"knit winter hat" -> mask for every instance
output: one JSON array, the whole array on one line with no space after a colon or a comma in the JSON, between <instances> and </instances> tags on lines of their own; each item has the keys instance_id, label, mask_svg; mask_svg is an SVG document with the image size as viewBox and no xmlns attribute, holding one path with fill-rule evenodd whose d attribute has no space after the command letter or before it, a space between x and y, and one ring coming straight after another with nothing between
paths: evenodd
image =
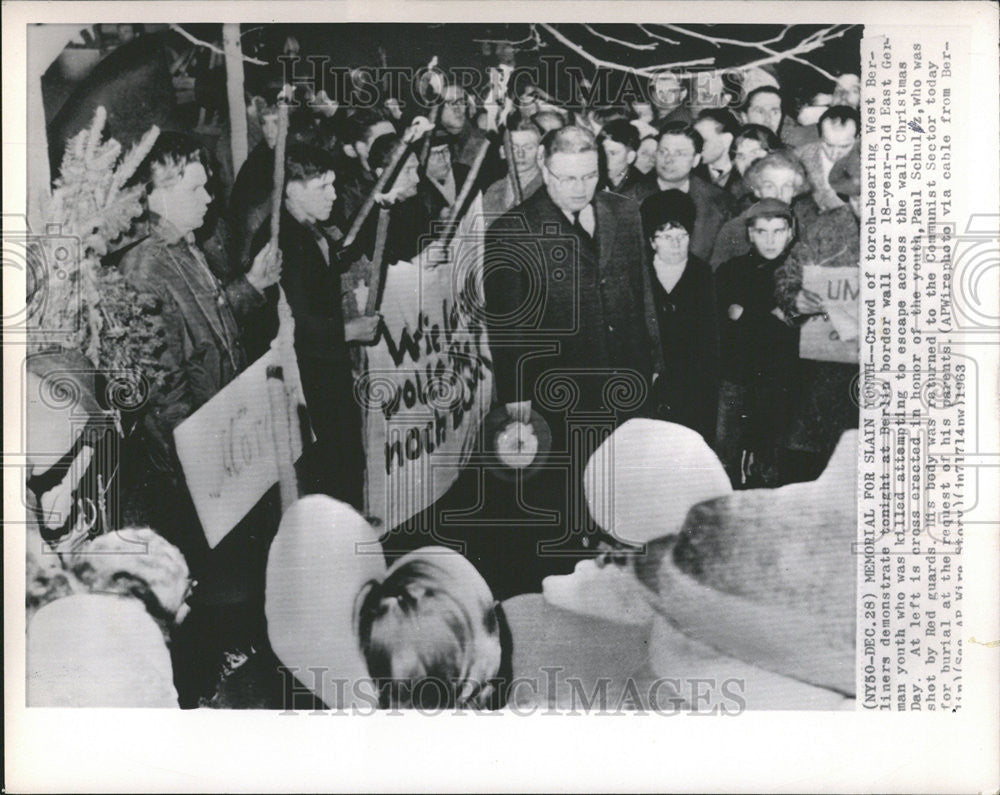
<instances>
[{"instance_id":1,"label":"knit winter hat","mask_svg":"<svg viewBox=\"0 0 1000 795\"><path fill-rule=\"evenodd\" d=\"M71 557L70 566L90 587L92 591L113 590L112 585L119 574L124 573L146 582L161 604L172 615L176 615L184 602L189 584L189 569L181 551L150 528L126 528L102 535L80 546Z\"/></svg>"}]
</instances>

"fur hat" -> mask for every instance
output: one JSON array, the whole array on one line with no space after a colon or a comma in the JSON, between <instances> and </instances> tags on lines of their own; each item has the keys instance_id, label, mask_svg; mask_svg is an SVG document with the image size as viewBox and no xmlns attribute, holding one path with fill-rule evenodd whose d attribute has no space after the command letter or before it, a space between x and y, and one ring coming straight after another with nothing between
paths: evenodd
<instances>
[{"instance_id":1,"label":"fur hat","mask_svg":"<svg viewBox=\"0 0 1000 795\"><path fill-rule=\"evenodd\" d=\"M647 240L652 238L658 228L667 223L674 223L684 228L690 236L693 229L696 212L695 206L689 195L679 190L668 190L652 195L643 202L640 209L644 235Z\"/></svg>"},{"instance_id":2,"label":"fur hat","mask_svg":"<svg viewBox=\"0 0 1000 795\"><path fill-rule=\"evenodd\" d=\"M69 563L71 569L96 592L115 590L116 581L123 573L145 582L168 614L176 616L184 603L189 585L189 570L183 555L176 547L150 528L127 528L102 535L80 546L71 556Z\"/></svg>"},{"instance_id":3,"label":"fur hat","mask_svg":"<svg viewBox=\"0 0 1000 795\"><path fill-rule=\"evenodd\" d=\"M855 692L856 556L851 547L856 538L857 430L845 431L823 474L815 481L788 485L778 488L740 491L695 504L687 514L678 538L656 541L641 566L640 579L649 589L650 603L661 616L682 633L732 658L852 697Z\"/></svg>"}]
</instances>

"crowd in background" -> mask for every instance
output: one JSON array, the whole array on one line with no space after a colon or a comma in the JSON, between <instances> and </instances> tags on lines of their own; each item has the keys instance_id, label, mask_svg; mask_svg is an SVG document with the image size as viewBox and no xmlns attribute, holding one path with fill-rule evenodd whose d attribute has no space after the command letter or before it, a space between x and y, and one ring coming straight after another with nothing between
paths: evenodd
<instances>
[{"instance_id":1,"label":"crowd in background","mask_svg":"<svg viewBox=\"0 0 1000 795\"><path fill-rule=\"evenodd\" d=\"M600 187L645 205L645 248L656 251L655 263L691 257L693 273L708 267L700 306L689 295L685 278L669 319L660 311L671 362L689 361L677 370L663 402L670 416L694 427L721 452L735 482L770 485L816 474L851 415L848 383L797 359L796 325L822 309L817 298L800 287L803 264L856 265L858 227L853 208L857 194L860 86L856 76L846 75L792 116L784 92L772 74L758 68L747 77L743 96L699 107L691 82L666 74L651 82L649 94L622 105L562 106L535 87L524 91L507 121L520 198L525 201L543 185L543 167L538 156L544 135L567 125L590 130L599 138ZM515 190L499 135L489 129L483 99L452 84L444 87L438 123L426 162L419 163L416 192L396 226L396 255L406 259L460 190L481 140L494 140L477 180L484 193L484 212L495 217L515 205ZM393 141L406 122L396 102L388 101L379 107L347 108L307 93L300 111L292 114L292 136L325 149L334 160L337 196L328 226L343 232L375 184ZM249 115L261 128L261 138L237 176L228 210L230 268L245 268L249 239L268 210L277 109L258 98ZM766 305L746 304L741 318L731 318L731 303L708 310L716 292L751 289L732 274L749 273L759 260L767 261L767 283L755 286ZM747 227L776 226L764 209L787 218L787 232L778 232L779 248L764 255L755 241L764 235ZM675 251L654 243L653 234L668 238L661 225L650 227L666 211L670 225L688 237ZM686 195L692 206L678 196L645 204L648 198L672 189ZM675 285L657 280L660 304L672 294ZM358 312L344 285L346 317ZM755 357L750 349L756 337L770 340ZM830 406L817 401L817 389L833 393ZM779 212L774 201L748 211L764 199L779 201L786 207ZM767 371L770 376L753 380L749 370ZM745 268L730 262L742 256Z\"/></svg>"},{"instance_id":2,"label":"crowd in background","mask_svg":"<svg viewBox=\"0 0 1000 795\"><path fill-rule=\"evenodd\" d=\"M504 136L491 120L482 98L449 81L442 86L434 131L396 162L393 158L409 120L391 99L373 107L353 107L300 87L290 116L281 235L277 251L268 240L279 111L272 99L255 97L247 104L252 146L227 195L210 155L184 134L163 133L145 169L154 231L117 263L136 288L159 301L173 336L162 352L166 380L156 387L140 432L141 460L134 473L153 505L146 521L182 550L193 575L218 587L203 587L203 599L226 602L230 586L258 600L275 507L259 506L216 551L205 548L169 433L265 351L277 329L277 283L284 288L296 320L295 349L316 443L306 456L300 480L306 492L327 493L361 510L364 458L353 380L358 347L375 341L379 322L358 305L356 286L369 275L373 258L391 263L412 258L434 234L435 223L451 218L466 181L473 178L491 222L485 258L487 309L501 307L518 288L492 279L491 256L503 259L505 222L514 211L534 222L554 218L576 237L583 260L592 257L597 273L627 259L627 268L607 270L618 284L596 283L582 325L605 323L581 348L590 363L650 373L644 402L624 413L665 420L695 429L718 454L735 488L769 487L818 477L844 430L858 423L850 389L856 366L800 358L800 325L825 311L822 298L802 286L806 265L857 266L859 253L858 200L860 180L858 79L847 74L793 117L777 79L757 69L734 102L699 105L687 81L667 74L650 83L648 94L619 105L566 106L534 87L513 98ZM498 398L515 418L531 416L514 366L501 345L494 350ZM373 212L346 246L348 231L387 168L395 168L376 199L389 216L381 235ZM560 171L559 163L588 163L592 153L597 170ZM201 680L182 699L194 704L205 688ZM234 570L254 583L232 586ZM499 341L510 329L490 327ZM499 566L511 567L509 548Z\"/></svg>"}]
</instances>

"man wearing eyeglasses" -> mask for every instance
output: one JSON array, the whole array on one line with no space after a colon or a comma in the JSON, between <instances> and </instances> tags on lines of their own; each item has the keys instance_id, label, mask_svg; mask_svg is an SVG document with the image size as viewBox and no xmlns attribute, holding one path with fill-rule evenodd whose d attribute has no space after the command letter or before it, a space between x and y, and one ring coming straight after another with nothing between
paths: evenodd
<instances>
[{"instance_id":1,"label":"man wearing eyeglasses","mask_svg":"<svg viewBox=\"0 0 1000 795\"><path fill-rule=\"evenodd\" d=\"M544 185L538 156L542 132L532 118L513 113L506 122L510 133L513 164L508 163L508 170L513 166L523 200L529 198ZM497 180L483 192L483 212L491 218L512 208L517 202L510 173Z\"/></svg>"},{"instance_id":2,"label":"man wearing eyeglasses","mask_svg":"<svg viewBox=\"0 0 1000 795\"><path fill-rule=\"evenodd\" d=\"M453 162L471 166L477 151L479 143L486 136L470 122L468 115L468 99L464 90L457 84L447 84L442 93L439 125L447 133Z\"/></svg>"},{"instance_id":3,"label":"man wearing eyeglasses","mask_svg":"<svg viewBox=\"0 0 1000 795\"><path fill-rule=\"evenodd\" d=\"M708 260L720 229L734 214L733 200L725 191L691 172L701 163L703 139L694 127L684 124L672 123L663 127L659 137L655 167L645 178L638 180L623 193L641 204L648 197L666 190L679 190L689 195L696 208L695 222L690 241L690 253L703 261Z\"/></svg>"},{"instance_id":4,"label":"man wearing eyeglasses","mask_svg":"<svg viewBox=\"0 0 1000 795\"><path fill-rule=\"evenodd\" d=\"M426 163L418 189L418 196L426 208L429 218L433 220L442 220L451 211L458 197L461 193L464 182L469 172L469 167L460 163L453 163L447 135L440 129L433 132Z\"/></svg>"},{"instance_id":5,"label":"man wearing eyeglasses","mask_svg":"<svg viewBox=\"0 0 1000 795\"><path fill-rule=\"evenodd\" d=\"M518 491L521 508L532 516L535 529L517 528L510 543L526 544L516 562L524 568L516 574L527 591L537 587L544 575L571 571L578 559L593 552L599 533L581 500L583 468L591 454L616 425L641 412L655 372L660 367L659 338L654 312L645 310L651 291L644 256L639 205L624 197L597 189L600 179L597 143L591 131L569 126L546 136L539 154L544 188L496 220L487 233L484 260L484 285L488 326L498 398L513 423L546 422L552 434L552 452L545 467L532 472ZM548 510L550 519L539 522L536 510Z\"/></svg>"}]
</instances>

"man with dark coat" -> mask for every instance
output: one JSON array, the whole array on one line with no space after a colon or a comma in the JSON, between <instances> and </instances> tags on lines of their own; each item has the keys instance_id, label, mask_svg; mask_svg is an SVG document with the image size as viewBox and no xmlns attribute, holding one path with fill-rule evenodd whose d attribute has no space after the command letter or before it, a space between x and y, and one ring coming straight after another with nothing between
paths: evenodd
<instances>
[{"instance_id":1,"label":"man with dark coat","mask_svg":"<svg viewBox=\"0 0 1000 795\"><path fill-rule=\"evenodd\" d=\"M820 210L824 212L843 206L844 203L829 183L829 175L835 163L848 154L856 144L860 133L860 118L857 109L845 106L834 106L825 111L817 124L820 140L800 146L796 151L804 166L813 190L812 196Z\"/></svg>"},{"instance_id":2,"label":"man with dark coat","mask_svg":"<svg viewBox=\"0 0 1000 795\"><path fill-rule=\"evenodd\" d=\"M193 573L201 579L209 552L174 449L173 430L236 377L248 364L242 337L244 331L237 319L246 317L265 304L264 290L280 278L281 254L269 245L258 253L247 273L224 283L211 271L192 234L201 226L211 198L205 188L208 178L205 157L197 142L183 134L163 132L141 168L149 183L148 203L152 224L152 234L128 251L119 266L125 278L139 293L141 300L158 310L165 328L165 343L155 367L163 376L149 384L149 395L138 433L142 455L139 463L150 498L151 522L161 534L181 549Z\"/></svg>"},{"instance_id":3,"label":"man with dark coat","mask_svg":"<svg viewBox=\"0 0 1000 795\"><path fill-rule=\"evenodd\" d=\"M625 195L631 185L644 176L634 165L640 141L638 129L630 122L624 119L616 119L609 122L602 128L598 138L603 150L605 170L602 189Z\"/></svg>"},{"instance_id":4,"label":"man with dark coat","mask_svg":"<svg viewBox=\"0 0 1000 795\"><path fill-rule=\"evenodd\" d=\"M471 167L482 144L488 140L487 134L471 123L468 114L468 97L462 86L452 83L444 88L438 126L445 132L450 150L452 163ZM499 156L498 151L495 146L493 151L486 156L480 171L485 185L504 175L505 167Z\"/></svg>"},{"instance_id":5,"label":"man with dark coat","mask_svg":"<svg viewBox=\"0 0 1000 795\"><path fill-rule=\"evenodd\" d=\"M733 115L725 108L706 108L700 112L697 120L693 126L703 138L703 146L700 163L694 171L696 175L721 188L732 196L742 179L729 154L732 144L739 133L740 126Z\"/></svg>"},{"instance_id":6,"label":"man with dark coat","mask_svg":"<svg viewBox=\"0 0 1000 795\"><path fill-rule=\"evenodd\" d=\"M581 497L581 474L591 453L621 421L643 411L655 370L660 369L659 338L650 306L651 292L643 247L640 216L636 204L611 192L596 191L600 177L597 144L590 130L569 126L545 138L542 164L545 187L495 221L487 233L484 261L487 320L494 362L498 400L513 421L527 422L536 410L549 426L552 437L550 467L538 470L523 482L528 514L537 517L537 507L555 512L548 526L540 526L537 518L513 541L530 544L516 561L526 588L536 587L544 574L568 571L595 541Z\"/></svg>"},{"instance_id":7,"label":"man with dark coat","mask_svg":"<svg viewBox=\"0 0 1000 795\"><path fill-rule=\"evenodd\" d=\"M369 159L372 143L382 136L395 134L396 130L392 122L379 112L369 108L359 108L344 122L342 136L342 152L344 159L338 171L338 196L335 207L340 209L339 215L349 224L355 215L370 193L377 179Z\"/></svg>"},{"instance_id":8,"label":"man with dark coat","mask_svg":"<svg viewBox=\"0 0 1000 795\"><path fill-rule=\"evenodd\" d=\"M229 207L229 220L232 236L231 245L233 262L241 263L249 251L252 238L264 217L268 216L274 170L274 150L278 135L278 108L274 105L267 105L260 101L257 105L257 115L260 120L263 139L249 154L241 167L230 192Z\"/></svg>"},{"instance_id":9,"label":"man with dark coat","mask_svg":"<svg viewBox=\"0 0 1000 795\"><path fill-rule=\"evenodd\" d=\"M447 138L436 130L432 137L427 161L418 190L418 197L424 205L428 216L432 221L446 220L448 211L453 207L463 188L465 180L469 173L469 167L461 163L453 163Z\"/></svg>"},{"instance_id":10,"label":"man with dark coat","mask_svg":"<svg viewBox=\"0 0 1000 795\"><path fill-rule=\"evenodd\" d=\"M636 181L622 194L640 203L657 192L674 189L688 194L695 206L696 212L695 221L690 243L690 253L702 261L708 261L719 229L733 216L734 204L731 196L718 187L692 173L700 161L703 144L701 136L694 128L687 125L669 124L663 128L658 141L655 170Z\"/></svg>"},{"instance_id":11,"label":"man with dark coat","mask_svg":"<svg viewBox=\"0 0 1000 795\"><path fill-rule=\"evenodd\" d=\"M354 242L340 253L340 259L347 265L342 277L342 290L344 315L348 322L363 313L364 307L358 304L359 286L369 283L378 235L380 208L388 209L388 220L381 262L390 266L401 261L412 261L429 242L428 236L436 231L426 205L420 195L420 171L417 153L411 150L406 155L391 186L386 186L385 192L377 196L377 202L360 228ZM397 135L384 135L374 140L368 154L374 178L378 179L391 164L393 153L402 140Z\"/></svg>"},{"instance_id":12,"label":"man with dark coat","mask_svg":"<svg viewBox=\"0 0 1000 795\"><path fill-rule=\"evenodd\" d=\"M507 128L510 132L512 163L508 163L508 174L496 180L483 191L483 212L488 218L492 218L510 209L517 203L512 177L516 177L523 202L544 186L538 156L543 131L533 120L513 113L507 120ZM507 159L502 148L500 153Z\"/></svg>"}]
</instances>

